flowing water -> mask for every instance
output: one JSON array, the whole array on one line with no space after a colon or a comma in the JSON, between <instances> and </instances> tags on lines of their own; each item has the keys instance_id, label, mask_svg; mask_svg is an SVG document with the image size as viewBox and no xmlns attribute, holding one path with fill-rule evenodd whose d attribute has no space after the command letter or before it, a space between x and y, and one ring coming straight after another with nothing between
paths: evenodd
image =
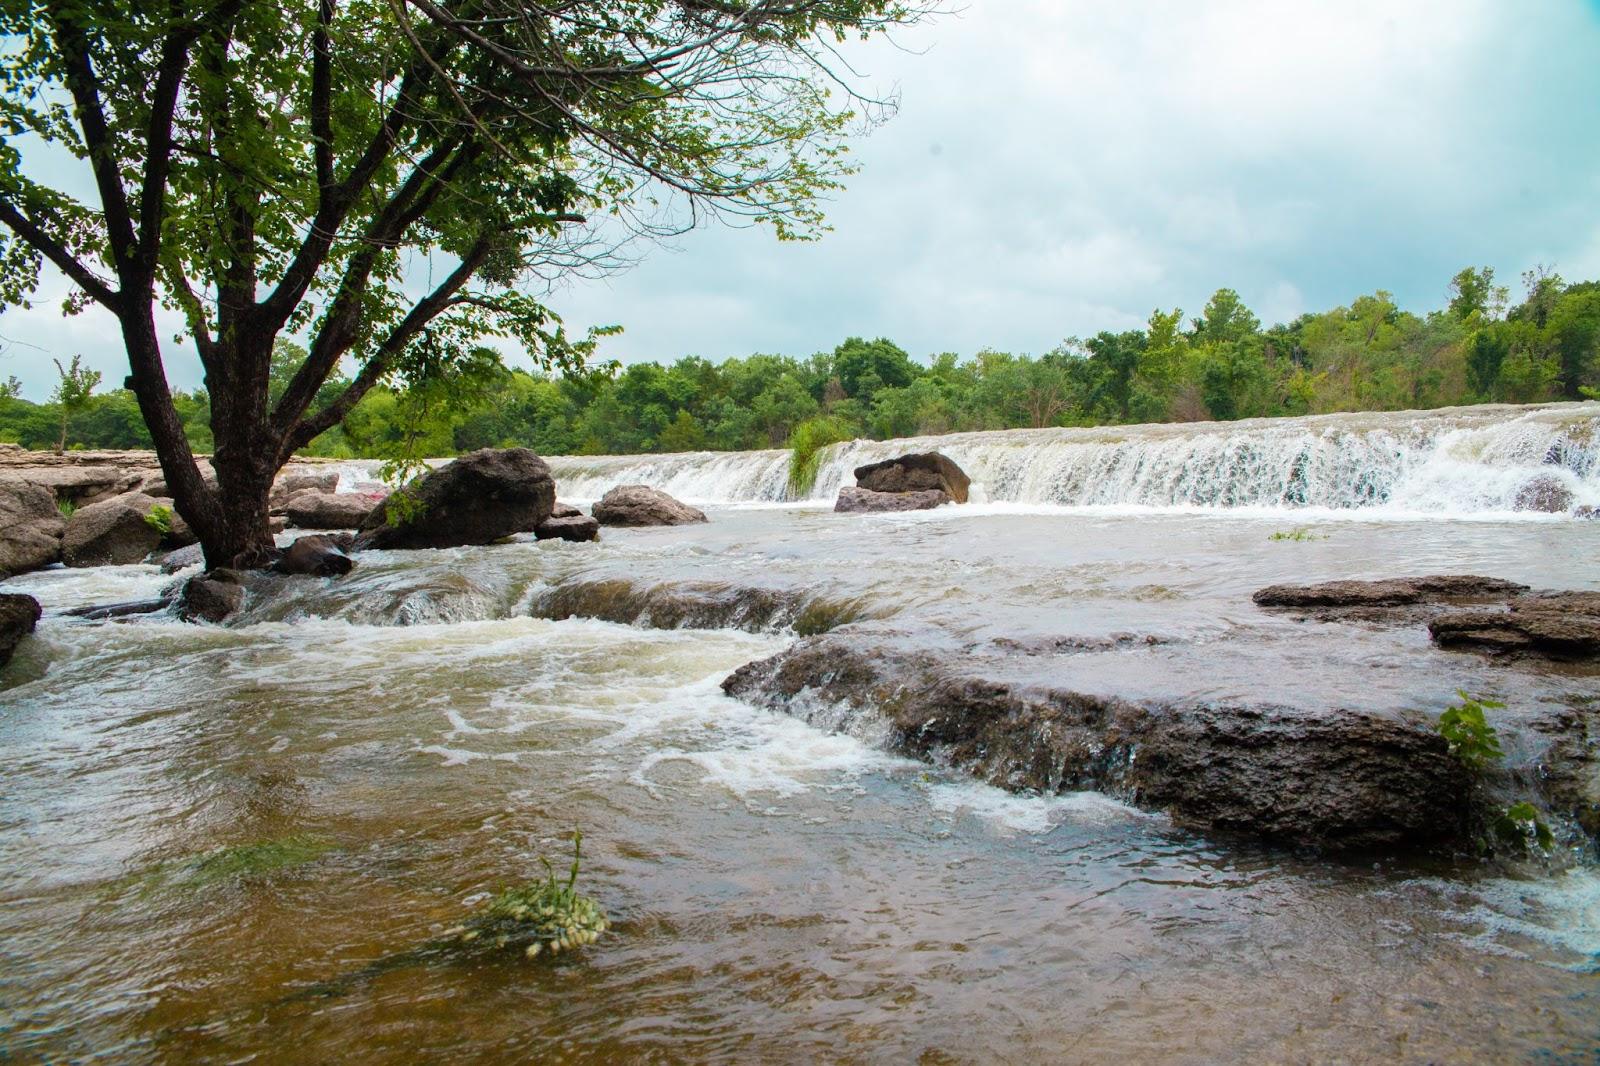
<instances>
[{"instance_id":1,"label":"flowing water","mask_svg":"<svg viewBox=\"0 0 1600 1066\"><path fill-rule=\"evenodd\" d=\"M553 460L563 498L590 499L619 481L642 480L711 504L709 526L607 532L599 545L524 542L451 551L368 553L346 579L284 579L229 628L185 626L161 614L108 624L63 617L71 606L152 596L171 580L147 566L33 573L0 586L37 595L48 614L0 679L0 1059L58 1061L888 1062L1593 1061L1600 1052L1600 878L1584 853L1511 869L1370 857L1356 864L1197 835L1097 794L1014 795L882 753L869 727L841 734L724 697L718 684L733 668L786 647L798 611L824 608L859 634L981 663L990 673L1142 698L1245 698L1289 706L1436 714L1460 687L1504 696L1508 725L1537 707L1594 702L1600 675L1580 664L1532 670L1430 649L1425 634L1295 622L1255 610L1248 594L1269 582L1465 570L1553 587L1600 588L1600 522L1512 510L1529 479L1555 477L1579 506L1600 501L1596 404L1107 431L1044 431L928 439L973 473L977 503L910 515L837 516L816 503L778 504L786 454ZM502 887L541 874L539 855L563 862L574 825L585 832L584 886L614 918L614 932L583 952L530 963L517 954L418 952ZM854 443L829 454L814 497L824 500L852 465L905 447ZM658 591L694 593L694 610L649 598ZM573 602L623 622L564 617ZM1271 532L1304 528L1320 540L1272 541ZM757 589L782 609L749 613Z\"/></svg>"}]
</instances>

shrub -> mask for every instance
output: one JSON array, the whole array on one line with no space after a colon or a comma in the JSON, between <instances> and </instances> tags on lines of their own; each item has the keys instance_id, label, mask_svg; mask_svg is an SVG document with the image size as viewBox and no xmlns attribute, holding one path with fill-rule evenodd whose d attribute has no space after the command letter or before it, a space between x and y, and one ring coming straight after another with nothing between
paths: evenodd
<instances>
[{"instance_id":1,"label":"shrub","mask_svg":"<svg viewBox=\"0 0 1600 1066\"><path fill-rule=\"evenodd\" d=\"M829 445L852 439L853 433L845 421L836 417L824 416L799 423L792 432L788 442L792 453L787 484L790 497L798 499L808 496L814 486L819 470L822 449Z\"/></svg>"},{"instance_id":2,"label":"shrub","mask_svg":"<svg viewBox=\"0 0 1600 1066\"><path fill-rule=\"evenodd\" d=\"M162 504L155 504L144 518L145 523L165 537L172 532L174 515L171 508Z\"/></svg>"}]
</instances>

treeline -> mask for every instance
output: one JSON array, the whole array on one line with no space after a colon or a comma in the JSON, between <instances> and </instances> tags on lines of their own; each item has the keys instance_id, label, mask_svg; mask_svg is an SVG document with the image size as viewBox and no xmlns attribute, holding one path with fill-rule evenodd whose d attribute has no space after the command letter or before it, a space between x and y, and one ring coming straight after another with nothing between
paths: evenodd
<instances>
[{"instance_id":1,"label":"treeline","mask_svg":"<svg viewBox=\"0 0 1600 1066\"><path fill-rule=\"evenodd\" d=\"M310 454L380 458L445 455L487 446L526 445L549 455L756 449L864 436L879 439L967 430L1238 418L1361 410L1391 410L1489 402L1532 402L1600 396L1600 282L1569 283L1545 269L1524 274L1524 297L1515 303L1490 268L1468 268L1452 279L1448 306L1421 316L1400 309L1383 290L1335 309L1265 329L1232 289L1218 290L1198 317L1186 320L1181 310L1154 312L1145 328L1070 340L1039 357L984 350L968 358L945 352L922 364L890 340L850 338L831 351L804 358L758 354L717 364L690 355L672 364L640 363L572 378L548 378L508 369L487 348L446 379L404 392L375 389L338 426L312 444ZM67 438L77 446L129 448L150 446L131 393L113 390L68 413ZM53 447L60 435L61 406L29 403L0 385L0 439L38 448ZM179 411L197 450L210 448L208 399L202 390L179 396ZM286 344L275 363L274 380L280 387L299 352Z\"/></svg>"}]
</instances>

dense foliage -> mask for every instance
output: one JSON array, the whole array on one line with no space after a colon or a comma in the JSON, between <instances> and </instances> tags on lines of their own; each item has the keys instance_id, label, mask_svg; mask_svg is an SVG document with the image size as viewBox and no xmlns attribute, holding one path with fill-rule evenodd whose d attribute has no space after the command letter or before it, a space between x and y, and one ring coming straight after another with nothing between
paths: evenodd
<instances>
[{"instance_id":1,"label":"dense foliage","mask_svg":"<svg viewBox=\"0 0 1600 1066\"><path fill-rule=\"evenodd\" d=\"M1073 340L1037 358L984 350L965 360L947 352L921 364L889 340L848 339L833 350L802 359L759 354L718 364L690 355L668 366L647 362L564 379L505 369L495 354L481 350L451 375L414 389L376 389L306 451L333 456L391 458L404 452L439 456L485 446L520 443L548 454L617 453L750 449L796 444L809 448L851 436L883 438L976 429L1212 419L1344 411L1424 408L1490 401L1529 402L1593 395L1600 378L1600 282L1568 284L1547 271L1528 274L1526 299L1512 307L1489 269L1462 271L1452 282L1449 306L1423 316L1400 310L1384 291L1266 330L1230 289L1217 292L1197 319L1158 310L1146 328ZM71 420L71 440L90 447L149 446L130 395L111 392ZM44 448L55 442L57 410L0 398L0 438ZM197 450L209 449L205 393L179 394L179 411ZM274 358L273 391L281 389L303 353L282 341ZM334 379L318 403L330 403L342 384Z\"/></svg>"}]
</instances>

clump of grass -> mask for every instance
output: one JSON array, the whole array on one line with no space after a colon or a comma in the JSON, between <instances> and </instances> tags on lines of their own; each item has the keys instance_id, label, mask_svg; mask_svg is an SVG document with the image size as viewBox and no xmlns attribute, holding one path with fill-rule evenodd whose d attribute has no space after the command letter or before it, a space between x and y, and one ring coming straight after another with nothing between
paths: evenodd
<instances>
[{"instance_id":1,"label":"clump of grass","mask_svg":"<svg viewBox=\"0 0 1600 1066\"><path fill-rule=\"evenodd\" d=\"M1305 527L1301 527L1292 530L1278 531L1271 534L1268 539L1272 541L1288 541L1299 542L1325 540L1327 536L1323 534L1318 534Z\"/></svg>"},{"instance_id":2,"label":"clump of grass","mask_svg":"<svg viewBox=\"0 0 1600 1066\"><path fill-rule=\"evenodd\" d=\"M868 614L863 598L836 600L817 597L807 601L794 620L793 629L801 637L821 635L839 627L865 618Z\"/></svg>"},{"instance_id":3,"label":"clump of grass","mask_svg":"<svg viewBox=\"0 0 1600 1066\"><path fill-rule=\"evenodd\" d=\"M69 518L78 510L78 505L72 500L64 499L57 502L56 507L63 520Z\"/></svg>"},{"instance_id":4,"label":"clump of grass","mask_svg":"<svg viewBox=\"0 0 1600 1066\"><path fill-rule=\"evenodd\" d=\"M829 445L852 439L851 429L842 419L824 416L799 423L791 433L788 444L791 454L787 485L791 498L803 498L811 492L819 472L821 450Z\"/></svg>"},{"instance_id":5,"label":"clump of grass","mask_svg":"<svg viewBox=\"0 0 1600 1066\"><path fill-rule=\"evenodd\" d=\"M524 945L524 953L530 960L546 952L552 955L592 944L609 928L609 921L595 900L575 891L581 863L581 830L573 834L574 856L565 881L559 879L549 861L540 857L547 873L544 879L506 890L495 897L484 915L452 934L463 944L482 940L501 948L513 943Z\"/></svg>"},{"instance_id":6,"label":"clump of grass","mask_svg":"<svg viewBox=\"0 0 1600 1066\"><path fill-rule=\"evenodd\" d=\"M172 532L174 514L171 508L163 504L155 504L144 517L144 522L164 537Z\"/></svg>"}]
</instances>

